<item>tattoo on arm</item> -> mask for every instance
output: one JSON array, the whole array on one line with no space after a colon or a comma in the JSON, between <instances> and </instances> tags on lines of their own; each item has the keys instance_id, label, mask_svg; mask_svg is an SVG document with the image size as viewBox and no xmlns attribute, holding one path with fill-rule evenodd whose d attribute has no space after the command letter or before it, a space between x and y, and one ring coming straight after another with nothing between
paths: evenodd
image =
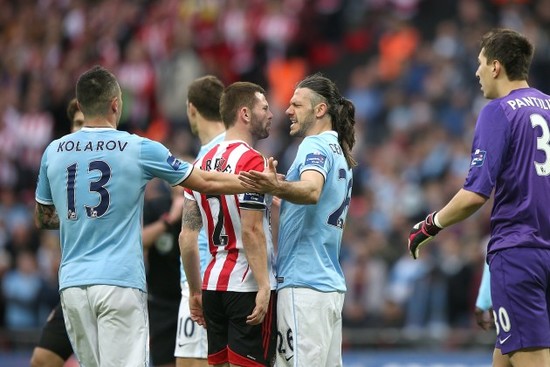
<instances>
[{"instance_id":1,"label":"tattoo on arm","mask_svg":"<svg viewBox=\"0 0 550 367\"><path fill-rule=\"evenodd\" d=\"M182 220L182 229L187 228L191 230L196 231L200 230L202 226L202 219L200 211L197 202L186 198L183 205Z\"/></svg>"},{"instance_id":2,"label":"tattoo on arm","mask_svg":"<svg viewBox=\"0 0 550 367\"><path fill-rule=\"evenodd\" d=\"M37 203L35 208L35 212L36 224L40 229L59 229L60 222L57 211L56 212L55 206L51 205L45 205Z\"/></svg>"}]
</instances>

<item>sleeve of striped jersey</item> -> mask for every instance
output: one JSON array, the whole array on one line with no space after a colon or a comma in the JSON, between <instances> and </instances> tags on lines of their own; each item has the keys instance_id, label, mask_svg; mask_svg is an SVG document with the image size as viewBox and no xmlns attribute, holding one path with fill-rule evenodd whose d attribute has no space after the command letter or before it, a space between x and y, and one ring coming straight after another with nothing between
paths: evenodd
<instances>
[{"instance_id":1,"label":"sleeve of striped jersey","mask_svg":"<svg viewBox=\"0 0 550 367\"><path fill-rule=\"evenodd\" d=\"M258 152L253 150L251 150L245 154L247 155L242 157L246 159L241 159L239 162L239 166L235 173L237 174L242 171L249 171L253 170L262 172L266 166L266 161L264 157Z\"/></svg>"},{"instance_id":2,"label":"sleeve of striped jersey","mask_svg":"<svg viewBox=\"0 0 550 367\"><path fill-rule=\"evenodd\" d=\"M239 195L239 207L243 209L256 210L263 210L266 208L265 195L257 193L245 193ZM265 158L259 153L255 151L250 151L256 154L251 155L247 160L243 162L241 169L238 171L251 171L249 170L263 171L266 165Z\"/></svg>"},{"instance_id":3,"label":"sleeve of striped jersey","mask_svg":"<svg viewBox=\"0 0 550 367\"><path fill-rule=\"evenodd\" d=\"M184 188L184 197L187 199L191 200L196 201L196 200L193 194L192 190L188 189L189 188Z\"/></svg>"}]
</instances>

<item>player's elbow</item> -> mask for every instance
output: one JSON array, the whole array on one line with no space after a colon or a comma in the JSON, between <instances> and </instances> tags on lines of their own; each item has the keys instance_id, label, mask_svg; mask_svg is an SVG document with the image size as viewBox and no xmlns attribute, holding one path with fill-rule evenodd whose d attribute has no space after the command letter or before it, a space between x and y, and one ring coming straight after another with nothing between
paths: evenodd
<instances>
[{"instance_id":1,"label":"player's elbow","mask_svg":"<svg viewBox=\"0 0 550 367\"><path fill-rule=\"evenodd\" d=\"M223 189L222 185L218 182L213 180L208 179L203 181L201 187L202 185L200 192L204 194L209 194L216 195L220 194Z\"/></svg>"},{"instance_id":2,"label":"player's elbow","mask_svg":"<svg viewBox=\"0 0 550 367\"><path fill-rule=\"evenodd\" d=\"M35 348L31 357L30 366L31 367L35 367L48 366L48 359L44 352L43 352L41 348Z\"/></svg>"},{"instance_id":3,"label":"player's elbow","mask_svg":"<svg viewBox=\"0 0 550 367\"><path fill-rule=\"evenodd\" d=\"M38 229L48 229L47 223L45 223L40 215L37 214L39 213L35 213L34 220L35 227Z\"/></svg>"},{"instance_id":4,"label":"player's elbow","mask_svg":"<svg viewBox=\"0 0 550 367\"><path fill-rule=\"evenodd\" d=\"M39 218L35 217L34 220L35 227L38 229L43 229L43 224L40 220Z\"/></svg>"},{"instance_id":5,"label":"player's elbow","mask_svg":"<svg viewBox=\"0 0 550 367\"><path fill-rule=\"evenodd\" d=\"M180 251L182 255L184 254L191 253L194 251L196 240L196 235L195 238L195 243L193 240L192 234L184 230L182 230L179 235L178 239Z\"/></svg>"},{"instance_id":6,"label":"player's elbow","mask_svg":"<svg viewBox=\"0 0 550 367\"><path fill-rule=\"evenodd\" d=\"M242 233L243 243L254 243L261 242L260 240L264 238L265 238L263 227L260 223L259 225L248 226L247 228L243 228Z\"/></svg>"},{"instance_id":7,"label":"player's elbow","mask_svg":"<svg viewBox=\"0 0 550 367\"><path fill-rule=\"evenodd\" d=\"M183 253L183 250L186 244L186 240L185 235L182 230L179 234L178 239L178 244L181 252L182 251Z\"/></svg>"},{"instance_id":8,"label":"player's elbow","mask_svg":"<svg viewBox=\"0 0 550 367\"><path fill-rule=\"evenodd\" d=\"M308 194L304 196L304 204L309 204L313 205L317 204L320 198L321 194L320 190L313 190L308 193Z\"/></svg>"},{"instance_id":9,"label":"player's elbow","mask_svg":"<svg viewBox=\"0 0 550 367\"><path fill-rule=\"evenodd\" d=\"M461 199L465 207L472 211L476 211L488 201L488 197L480 194L463 189L461 189L459 193Z\"/></svg>"}]
</instances>

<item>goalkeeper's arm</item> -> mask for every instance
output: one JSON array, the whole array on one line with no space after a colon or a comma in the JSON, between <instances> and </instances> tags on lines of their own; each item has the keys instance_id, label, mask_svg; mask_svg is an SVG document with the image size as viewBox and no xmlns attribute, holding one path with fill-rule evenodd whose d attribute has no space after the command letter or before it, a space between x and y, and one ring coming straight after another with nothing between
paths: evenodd
<instances>
[{"instance_id":1,"label":"goalkeeper's arm","mask_svg":"<svg viewBox=\"0 0 550 367\"><path fill-rule=\"evenodd\" d=\"M415 260L418 256L420 247L429 242L442 229L465 219L478 210L489 198L471 191L460 189L444 208L437 212L432 213L423 221L416 224L410 231L408 243L408 249Z\"/></svg>"}]
</instances>

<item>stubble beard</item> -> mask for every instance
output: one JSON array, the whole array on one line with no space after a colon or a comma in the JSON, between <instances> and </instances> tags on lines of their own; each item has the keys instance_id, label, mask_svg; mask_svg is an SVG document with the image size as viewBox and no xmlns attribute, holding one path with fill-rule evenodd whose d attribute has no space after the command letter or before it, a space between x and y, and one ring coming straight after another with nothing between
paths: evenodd
<instances>
[{"instance_id":1,"label":"stubble beard","mask_svg":"<svg viewBox=\"0 0 550 367\"><path fill-rule=\"evenodd\" d=\"M265 139L269 136L269 132L267 126L267 124L263 125L259 120L254 117L252 122L253 124L252 132L251 130L251 135L257 140Z\"/></svg>"},{"instance_id":2,"label":"stubble beard","mask_svg":"<svg viewBox=\"0 0 550 367\"><path fill-rule=\"evenodd\" d=\"M310 129L313 124L314 120L313 121L312 115L310 115L304 119L303 122L299 123L300 122L295 122L295 125L299 126L298 127L298 129L294 132L290 131L290 136L297 137L303 137L307 136L307 133Z\"/></svg>"}]
</instances>

